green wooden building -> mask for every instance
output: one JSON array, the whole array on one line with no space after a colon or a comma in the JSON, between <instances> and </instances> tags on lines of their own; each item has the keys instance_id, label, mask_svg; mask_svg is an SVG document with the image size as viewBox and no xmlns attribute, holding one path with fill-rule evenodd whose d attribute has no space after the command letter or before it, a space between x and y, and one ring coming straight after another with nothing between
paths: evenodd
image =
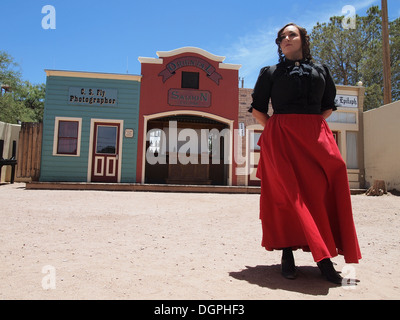
<instances>
[{"instance_id":1,"label":"green wooden building","mask_svg":"<svg viewBox=\"0 0 400 320\"><path fill-rule=\"evenodd\" d=\"M137 141L141 77L136 75L46 70L46 93L43 124L43 133L40 181L77 182L102 182L129 183L136 182L137 152Z\"/></svg>"}]
</instances>

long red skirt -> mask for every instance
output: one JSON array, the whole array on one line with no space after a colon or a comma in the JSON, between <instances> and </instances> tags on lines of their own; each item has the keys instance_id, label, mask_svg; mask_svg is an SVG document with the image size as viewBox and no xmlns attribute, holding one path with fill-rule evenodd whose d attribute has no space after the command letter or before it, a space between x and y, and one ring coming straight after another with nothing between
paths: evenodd
<instances>
[{"instance_id":1,"label":"long red skirt","mask_svg":"<svg viewBox=\"0 0 400 320\"><path fill-rule=\"evenodd\" d=\"M309 115L290 114L286 115L273 115L268 121L258 144L261 149L261 156L257 171L257 176L261 181L260 216L263 231L262 246L270 251L290 247L310 252L316 262L342 254L346 263L357 263L361 256L353 218L349 185L346 165L342 158L332 133L323 117L319 115Z\"/></svg>"}]
</instances>

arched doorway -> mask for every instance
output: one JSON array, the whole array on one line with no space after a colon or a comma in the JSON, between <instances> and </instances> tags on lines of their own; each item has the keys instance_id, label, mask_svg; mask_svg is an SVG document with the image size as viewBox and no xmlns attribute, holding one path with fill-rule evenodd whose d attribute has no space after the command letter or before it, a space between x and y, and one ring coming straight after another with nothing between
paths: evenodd
<instances>
[{"instance_id":1,"label":"arched doorway","mask_svg":"<svg viewBox=\"0 0 400 320\"><path fill-rule=\"evenodd\" d=\"M202 112L188 111L154 115L145 119L145 136L146 140L144 154L144 183L161 184L204 185L231 185L231 163L232 121Z\"/></svg>"}]
</instances>

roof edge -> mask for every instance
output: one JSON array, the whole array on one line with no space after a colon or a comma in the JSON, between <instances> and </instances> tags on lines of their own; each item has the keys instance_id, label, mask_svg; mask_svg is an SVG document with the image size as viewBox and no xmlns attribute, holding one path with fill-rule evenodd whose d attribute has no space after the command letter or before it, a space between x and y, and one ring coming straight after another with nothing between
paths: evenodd
<instances>
[{"instance_id":1,"label":"roof edge","mask_svg":"<svg viewBox=\"0 0 400 320\"><path fill-rule=\"evenodd\" d=\"M157 51L157 55L160 59L161 58L169 57L184 53L194 53L207 57L208 59L216 61L222 63L225 59L227 57L222 56L218 56L200 48L194 47L184 47L176 49L169 51Z\"/></svg>"},{"instance_id":2,"label":"roof edge","mask_svg":"<svg viewBox=\"0 0 400 320\"><path fill-rule=\"evenodd\" d=\"M94 72L78 71L58 70L54 70L46 69L45 68L46 76L59 76L68 77L89 78L102 79L125 80L131 80L141 82L142 75L138 75L127 74L107 73Z\"/></svg>"}]
</instances>

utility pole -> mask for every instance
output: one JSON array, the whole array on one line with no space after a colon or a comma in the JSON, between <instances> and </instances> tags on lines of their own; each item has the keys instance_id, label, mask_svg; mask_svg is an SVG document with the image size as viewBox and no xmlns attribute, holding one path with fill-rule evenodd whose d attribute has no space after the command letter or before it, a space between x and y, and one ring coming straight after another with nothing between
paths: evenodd
<instances>
[{"instance_id":1,"label":"utility pole","mask_svg":"<svg viewBox=\"0 0 400 320\"><path fill-rule=\"evenodd\" d=\"M383 67L384 89L384 104L388 104L392 102L391 75L390 51L389 39L388 16L388 9L387 0L382 0L382 27L383 49Z\"/></svg>"}]
</instances>

